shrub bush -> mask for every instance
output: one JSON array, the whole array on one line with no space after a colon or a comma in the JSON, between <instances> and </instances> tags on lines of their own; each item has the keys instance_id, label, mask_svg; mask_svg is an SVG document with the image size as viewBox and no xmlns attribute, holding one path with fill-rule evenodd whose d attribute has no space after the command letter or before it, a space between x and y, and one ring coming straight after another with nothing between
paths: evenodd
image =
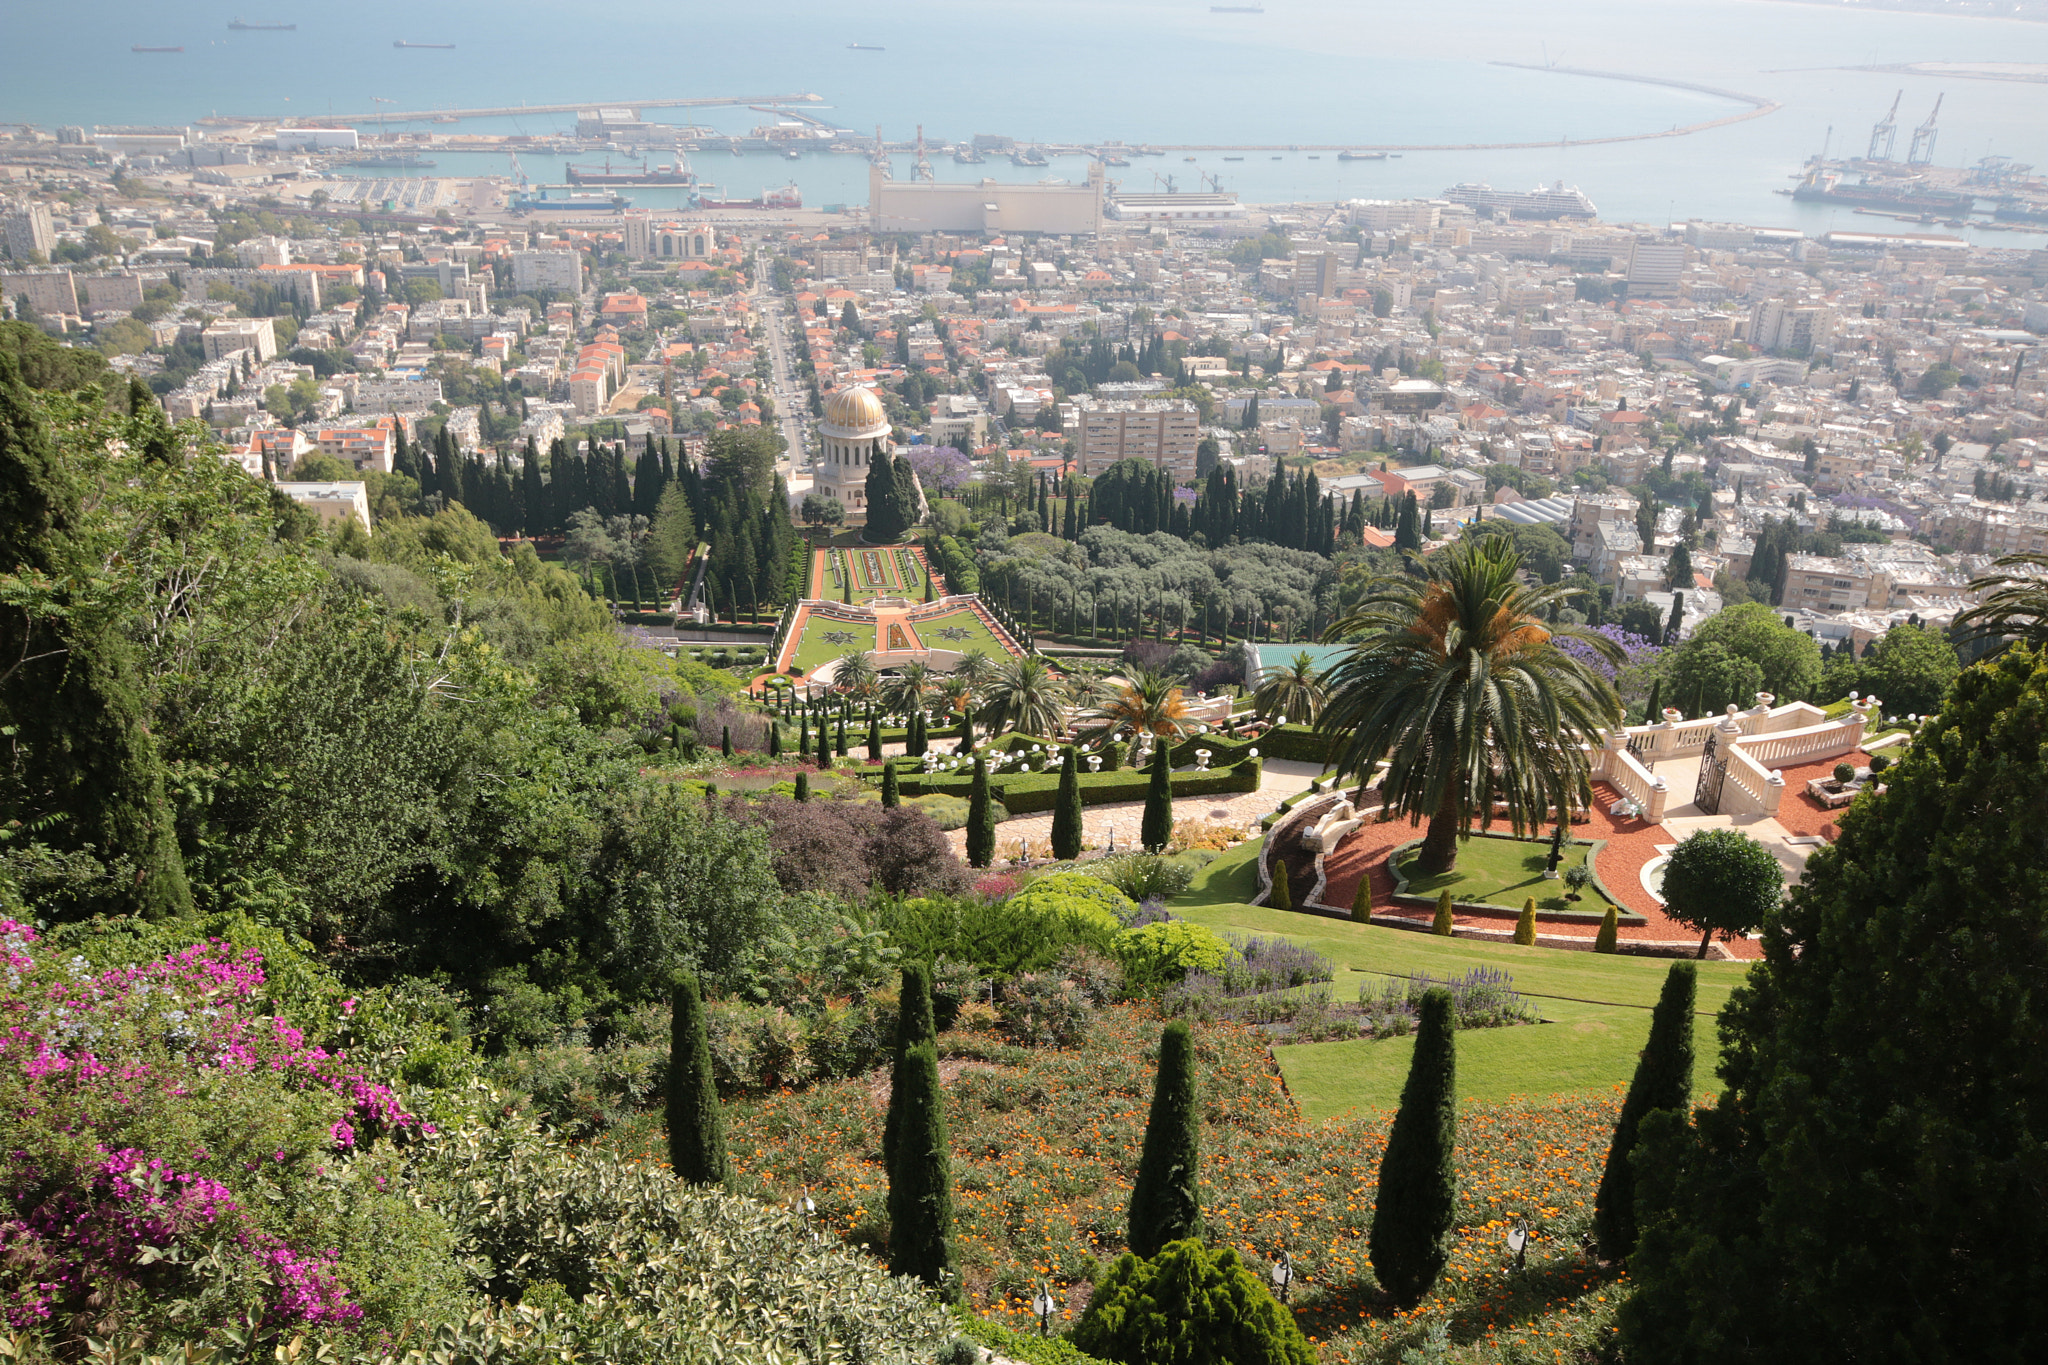
<instances>
[{"instance_id":1,"label":"shrub bush","mask_svg":"<svg viewBox=\"0 0 2048 1365\"><path fill-rule=\"evenodd\" d=\"M1132 852L1097 859L1086 864L1083 870L1089 875L1108 882L1136 903L1156 898L1166 899L1186 891L1192 882L1196 869L1189 864L1155 854Z\"/></svg>"},{"instance_id":2,"label":"shrub bush","mask_svg":"<svg viewBox=\"0 0 2048 1365\"><path fill-rule=\"evenodd\" d=\"M1884 772L1893 764L1889 755L1880 753L1871 757L1869 764L1870 771L1874 775Z\"/></svg>"},{"instance_id":3,"label":"shrub bush","mask_svg":"<svg viewBox=\"0 0 2048 1365\"><path fill-rule=\"evenodd\" d=\"M1004 983L996 1011L1006 1034L1024 1046L1074 1047L1084 1040L1094 1017L1094 1008L1082 986L1075 980L1026 972Z\"/></svg>"},{"instance_id":4,"label":"shrub bush","mask_svg":"<svg viewBox=\"0 0 2048 1365\"><path fill-rule=\"evenodd\" d=\"M1144 1261L1126 1252L1095 1287L1087 1312L1072 1333L1074 1344L1085 1352L1128 1365L1152 1365L1156 1362L1196 1365L1313 1365L1315 1355L1287 1308L1276 1300L1231 1247L1212 1252L1196 1239L1168 1243L1154 1260Z\"/></svg>"},{"instance_id":5,"label":"shrub bush","mask_svg":"<svg viewBox=\"0 0 2048 1365\"><path fill-rule=\"evenodd\" d=\"M1111 946L1128 982L1141 988L1156 988L1180 983L1190 972L1221 973L1230 957L1230 947L1224 940L1206 927L1179 920L1169 920L1121 931Z\"/></svg>"},{"instance_id":6,"label":"shrub bush","mask_svg":"<svg viewBox=\"0 0 2048 1365\"><path fill-rule=\"evenodd\" d=\"M892 809L868 802L814 799L804 803L770 796L748 804L743 819L770 828L769 847L777 879L790 893L815 892L858 901L875 885L897 895L957 894L970 886L970 877L943 837L939 825L914 801Z\"/></svg>"},{"instance_id":7,"label":"shrub bush","mask_svg":"<svg viewBox=\"0 0 2048 1365\"><path fill-rule=\"evenodd\" d=\"M1119 928L1136 912L1137 904L1131 897L1105 879L1082 872L1067 871L1053 873L1037 878L1010 900L1009 905L1015 911L1037 910L1041 907L1056 905L1064 912L1091 909L1102 912Z\"/></svg>"},{"instance_id":8,"label":"shrub bush","mask_svg":"<svg viewBox=\"0 0 2048 1365\"><path fill-rule=\"evenodd\" d=\"M1832 770L1832 779L1839 784L1846 784L1855 778L1855 767L1851 764L1844 762L1836 764Z\"/></svg>"}]
</instances>

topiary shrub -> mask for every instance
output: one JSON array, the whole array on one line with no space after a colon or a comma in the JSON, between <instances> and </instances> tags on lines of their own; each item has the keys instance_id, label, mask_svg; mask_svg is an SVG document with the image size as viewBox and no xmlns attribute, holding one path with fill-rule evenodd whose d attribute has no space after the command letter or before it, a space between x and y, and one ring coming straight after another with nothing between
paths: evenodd
<instances>
[{"instance_id":1,"label":"topiary shrub","mask_svg":"<svg viewBox=\"0 0 2048 1365\"><path fill-rule=\"evenodd\" d=\"M1847 784L1855 778L1855 769L1853 765L1844 762L1836 764L1832 770L1832 776L1834 781L1839 784Z\"/></svg>"},{"instance_id":2,"label":"topiary shrub","mask_svg":"<svg viewBox=\"0 0 2048 1365\"><path fill-rule=\"evenodd\" d=\"M1285 1305L1280 1304L1231 1247L1211 1252L1197 1239L1170 1242L1149 1262L1126 1252L1095 1288L1087 1311L1072 1333L1073 1344L1091 1355L1129 1365L1169 1362L1181 1365L1313 1365L1316 1356Z\"/></svg>"},{"instance_id":3,"label":"topiary shrub","mask_svg":"<svg viewBox=\"0 0 2048 1365\"><path fill-rule=\"evenodd\" d=\"M1127 983L1137 988L1175 984L1192 972L1217 974L1230 958L1229 944L1208 928L1181 920L1166 920L1119 932L1112 943L1112 953L1124 970Z\"/></svg>"},{"instance_id":4,"label":"topiary shrub","mask_svg":"<svg viewBox=\"0 0 2048 1365\"><path fill-rule=\"evenodd\" d=\"M1871 757L1869 765L1870 771L1874 775L1884 772L1892 765L1892 760L1888 755L1878 754Z\"/></svg>"},{"instance_id":5,"label":"topiary shrub","mask_svg":"<svg viewBox=\"0 0 2048 1365\"><path fill-rule=\"evenodd\" d=\"M1372 907L1370 870L1361 873L1351 908L1351 917L1355 922L1369 923Z\"/></svg>"},{"instance_id":6,"label":"topiary shrub","mask_svg":"<svg viewBox=\"0 0 2048 1365\"><path fill-rule=\"evenodd\" d=\"M1594 952L1612 954L1618 952L1618 908L1610 904L1604 916L1594 942Z\"/></svg>"},{"instance_id":7,"label":"topiary shrub","mask_svg":"<svg viewBox=\"0 0 2048 1365\"><path fill-rule=\"evenodd\" d=\"M1272 908L1285 911L1293 909L1293 897L1288 866L1284 858L1276 857L1273 861L1271 887L1268 902Z\"/></svg>"},{"instance_id":8,"label":"topiary shrub","mask_svg":"<svg viewBox=\"0 0 2048 1365\"><path fill-rule=\"evenodd\" d=\"M1454 936L1454 922L1452 897L1450 890L1446 889L1440 893L1432 926L1432 933L1438 936Z\"/></svg>"},{"instance_id":9,"label":"topiary shrub","mask_svg":"<svg viewBox=\"0 0 2048 1365\"><path fill-rule=\"evenodd\" d=\"M1138 903L1104 878L1078 871L1052 873L1036 879L1010 899L1009 906L1017 910L1038 910L1056 903L1061 909L1090 908L1107 914L1119 928L1137 913Z\"/></svg>"},{"instance_id":10,"label":"topiary shrub","mask_svg":"<svg viewBox=\"0 0 2048 1365\"><path fill-rule=\"evenodd\" d=\"M1525 904L1518 918L1512 941L1517 945L1530 946L1535 945L1536 935L1535 902L1533 897L1525 899Z\"/></svg>"}]
</instances>

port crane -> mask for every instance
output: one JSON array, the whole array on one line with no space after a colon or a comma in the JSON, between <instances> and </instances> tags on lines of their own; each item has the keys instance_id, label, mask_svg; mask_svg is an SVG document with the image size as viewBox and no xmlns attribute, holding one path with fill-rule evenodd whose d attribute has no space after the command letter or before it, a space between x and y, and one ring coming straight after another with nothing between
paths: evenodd
<instances>
[{"instance_id":1,"label":"port crane","mask_svg":"<svg viewBox=\"0 0 2048 1365\"><path fill-rule=\"evenodd\" d=\"M1177 193L1177 187L1174 176L1170 173L1163 176L1156 172L1152 175L1157 189L1163 181L1164 192L1170 194Z\"/></svg>"},{"instance_id":2,"label":"port crane","mask_svg":"<svg viewBox=\"0 0 2048 1365\"><path fill-rule=\"evenodd\" d=\"M1211 191L1219 194L1223 192L1219 174L1200 173L1198 181Z\"/></svg>"},{"instance_id":3,"label":"port crane","mask_svg":"<svg viewBox=\"0 0 2048 1365\"><path fill-rule=\"evenodd\" d=\"M1897 129L1896 115L1903 93L1902 88L1895 96L1893 104L1883 119L1873 126L1866 159L1872 161L1888 161L1892 159Z\"/></svg>"},{"instance_id":4,"label":"port crane","mask_svg":"<svg viewBox=\"0 0 2048 1365\"><path fill-rule=\"evenodd\" d=\"M916 127L915 157L913 171L913 179L927 182L935 182L935 172L927 156L921 122Z\"/></svg>"},{"instance_id":5,"label":"port crane","mask_svg":"<svg viewBox=\"0 0 2048 1365\"><path fill-rule=\"evenodd\" d=\"M1938 94L1935 105L1926 122L1919 126L1913 133L1909 149L1908 164L1922 166L1932 164L1937 133L1936 120L1945 94Z\"/></svg>"}]
</instances>

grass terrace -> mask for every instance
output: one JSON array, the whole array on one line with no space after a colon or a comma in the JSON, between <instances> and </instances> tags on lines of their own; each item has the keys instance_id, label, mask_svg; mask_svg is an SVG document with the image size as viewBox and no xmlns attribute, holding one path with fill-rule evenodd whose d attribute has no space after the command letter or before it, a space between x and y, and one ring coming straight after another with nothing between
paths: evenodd
<instances>
[{"instance_id":1,"label":"grass terrace","mask_svg":"<svg viewBox=\"0 0 2048 1365\"><path fill-rule=\"evenodd\" d=\"M1460 845L1454 870L1441 875L1417 876L1415 865L1416 848L1401 852L1397 871L1406 881L1405 894L1433 899L1448 888L1457 904L1484 903L1519 911L1525 899L1534 897L1539 912L1570 912L1603 916L1612 901L1595 881L1587 884L1576 903L1565 898L1569 889L1564 879L1570 868L1585 864L1594 850L1588 842L1568 842L1558 865L1558 879L1543 878L1549 850L1549 841L1475 836Z\"/></svg>"},{"instance_id":2,"label":"grass terrace","mask_svg":"<svg viewBox=\"0 0 2048 1365\"><path fill-rule=\"evenodd\" d=\"M807 616L793 662L800 672L807 675L825 664L854 651L873 651L877 649L877 627L873 621L859 622L836 619L815 613Z\"/></svg>"},{"instance_id":3,"label":"grass terrace","mask_svg":"<svg viewBox=\"0 0 2048 1365\"><path fill-rule=\"evenodd\" d=\"M915 622L915 629L927 649L959 653L982 652L993 661L1001 661L1009 652L979 614L971 609L964 608L937 616L920 619Z\"/></svg>"}]
</instances>

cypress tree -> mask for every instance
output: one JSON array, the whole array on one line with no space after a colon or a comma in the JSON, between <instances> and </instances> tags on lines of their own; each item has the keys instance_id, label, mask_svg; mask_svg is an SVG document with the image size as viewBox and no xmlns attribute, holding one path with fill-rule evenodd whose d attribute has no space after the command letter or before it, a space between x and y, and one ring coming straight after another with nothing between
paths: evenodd
<instances>
[{"instance_id":1,"label":"cypress tree","mask_svg":"<svg viewBox=\"0 0 2048 1365\"><path fill-rule=\"evenodd\" d=\"M1536 937L1535 901L1532 896L1526 899L1514 930L1513 941L1517 945L1533 946Z\"/></svg>"},{"instance_id":2,"label":"cypress tree","mask_svg":"<svg viewBox=\"0 0 2048 1365\"><path fill-rule=\"evenodd\" d=\"M870 712L866 740L869 760L877 762L883 758L883 747L878 716Z\"/></svg>"},{"instance_id":3,"label":"cypress tree","mask_svg":"<svg viewBox=\"0 0 2048 1365\"><path fill-rule=\"evenodd\" d=\"M1652 1018L1648 1042L1640 1057L1618 1120L1595 1202L1594 1227L1602 1258L1620 1265L1633 1253L1637 1240L1635 1173L1632 1162L1639 1126L1646 1114L1656 1110L1685 1111L1690 1100L1693 1062L1693 1015L1696 993L1696 965L1690 961L1672 964Z\"/></svg>"},{"instance_id":4,"label":"cypress tree","mask_svg":"<svg viewBox=\"0 0 2048 1365\"><path fill-rule=\"evenodd\" d=\"M897 1067L902 1098L895 1166L891 1171L888 1204L891 1228L889 1249L892 1274L916 1277L950 1303L959 1297L958 1277L950 1244L953 1216L951 1189L951 1154L935 1048L927 1042L908 1049Z\"/></svg>"},{"instance_id":5,"label":"cypress tree","mask_svg":"<svg viewBox=\"0 0 2048 1365\"><path fill-rule=\"evenodd\" d=\"M830 770L833 766L833 758L831 745L822 722L817 747L817 767L821 770Z\"/></svg>"},{"instance_id":6,"label":"cypress tree","mask_svg":"<svg viewBox=\"0 0 2048 1365\"><path fill-rule=\"evenodd\" d=\"M799 802L808 802L811 796L808 771L798 770L795 779L794 799Z\"/></svg>"},{"instance_id":7,"label":"cypress tree","mask_svg":"<svg viewBox=\"0 0 2048 1365\"><path fill-rule=\"evenodd\" d=\"M836 754L840 757L846 757L848 752L846 720L844 709L839 714L836 730Z\"/></svg>"},{"instance_id":8,"label":"cypress tree","mask_svg":"<svg viewBox=\"0 0 2048 1365\"><path fill-rule=\"evenodd\" d=\"M1379 1168L1376 1201L1369 1237L1370 1262L1380 1284L1401 1307L1411 1308L1432 1290L1448 1259L1456 1209L1455 1140L1456 1129L1454 1012L1450 991L1436 987L1425 992L1410 1070Z\"/></svg>"},{"instance_id":9,"label":"cypress tree","mask_svg":"<svg viewBox=\"0 0 2048 1365\"><path fill-rule=\"evenodd\" d=\"M0 691L0 724L11 726L17 791L28 800L14 810L0 805L0 823L60 810L67 816L41 836L54 845L129 863L122 875L99 879L76 894L73 905L79 914L137 915L151 919L191 915L194 908L166 794L162 759L151 732L132 648L119 629L82 611L50 623L12 611L0 616L0 656L19 663ZM48 575L62 585L75 581L71 541L80 513L80 489L60 468L61 456L35 412L15 355L0 347L0 567ZM170 439L159 410L149 405L126 424L132 449L167 448ZM65 590L60 600L75 611L78 605Z\"/></svg>"},{"instance_id":10,"label":"cypress tree","mask_svg":"<svg viewBox=\"0 0 2048 1365\"><path fill-rule=\"evenodd\" d=\"M721 1107L715 1088L702 999L696 979L678 973L672 987L671 1046L666 1086L666 1116L670 1166L678 1179L697 1185L723 1185L730 1174Z\"/></svg>"},{"instance_id":11,"label":"cypress tree","mask_svg":"<svg viewBox=\"0 0 2048 1365\"><path fill-rule=\"evenodd\" d=\"M1371 900L1371 882L1369 872L1362 872L1351 908L1351 918L1356 922L1369 924L1372 905Z\"/></svg>"},{"instance_id":12,"label":"cypress tree","mask_svg":"<svg viewBox=\"0 0 2048 1365\"><path fill-rule=\"evenodd\" d=\"M1055 802L1050 840L1054 858L1061 861L1072 861L1081 853L1083 826L1077 755L1074 746L1068 745L1063 748L1058 791Z\"/></svg>"},{"instance_id":13,"label":"cypress tree","mask_svg":"<svg viewBox=\"0 0 2048 1365\"><path fill-rule=\"evenodd\" d=\"M959 728L959 743L954 752L964 755L972 751L974 747L974 735L972 711L963 711Z\"/></svg>"},{"instance_id":14,"label":"cypress tree","mask_svg":"<svg viewBox=\"0 0 2048 1365\"><path fill-rule=\"evenodd\" d=\"M970 791L970 804L966 839L967 861L971 867L984 868L992 864L995 844L995 829L986 758L976 756Z\"/></svg>"},{"instance_id":15,"label":"cypress tree","mask_svg":"<svg viewBox=\"0 0 2048 1365\"><path fill-rule=\"evenodd\" d=\"M1152 1103L1129 1207L1127 1244L1134 1255L1150 1260L1169 1242L1201 1235L1202 1220L1198 1184L1199 1156L1199 1112L1195 1091L1193 1044L1187 1024L1174 1020L1163 1031Z\"/></svg>"},{"instance_id":16,"label":"cypress tree","mask_svg":"<svg viewBox=\"0 0 2048 1365\"><path fill-rule=\"evenodd\" d=\"M1169 744L1163 737L1155 741L1149 784L1141 825L1141 843L1148 851L1163 851L1172 837L1172 795Z\"/></svg>"},{"instance_id":17,"label":"cypress tree","mask_svg":"<svg viewBox=\"0 0 2048 1365\"><path fill-rule=\"evenodd\" d=\"M1439 936L1454 936L1454 927L1453 906L1451 892L1446 888L1440 894L1432 926L1432 933Z\"/></svg>"},{"instance_id":18,"label":"cypress tree","mask_svg":"<svg viewBox=\"0 0 2048 1365\"><path fill-rule=\"evenodd\" d=\"M1269 903L1272 908L1280 910L1290 910L1294 909L1289 873L1286 861L1282 857L1275 856L1272 869L1272 880Z\"/></svg>"},{"instance_id":19,"label":"cypress tree","mask_svg":"<svg viewBox=\"0 0 2048 1365\"><path fill-rule=\"evenodd\" d=\"M779 722L771 716L767 724L767 752L770 757L780 757L782 750Z\"/></svg>"},{"instance_id":20,"label":"cypress tree","mask_svg":"<svg viewBox=\"0 0 2048 1365\"><path fill-rule=\"evenodd\" d=\"M1618 952L1618 914L1616 906L1609 904L1596 935L1594 946L1594 952L1612 954Z\"/></svg>"},{"instance_id":21,"label":"cypress tree","mask_svg":"<svg viewBox=\"0 0 2048 1365\"><path fill-rule=\"evenodd\" d=\"M806 758L810 755L810 736L808 724L808 716L807 714L800 719L800 729L798 751L799 756Z\"/></svg>"},{"instance_id":22,"label":"cypress tree","mask_svg":"<svg viewBox=\"0 0 2048 1365\"><path fill-rule=\"evenodd\" d=\"M920 1046L936 1047L936 1031L928 968L923 963L912 963L902 968L898 1019L891 1087L882 1140L884 1168L893 1182L896 1170L895 1160L898 1137L901 1131L905 1074L901 1062L912 1048Z\"/></svg>"},{"instance_id":23,"label":"cypress tree","mask_svg":"<svg viewBox=\"0 0 2048 1365\"><path fill-rule=\"evenodd\" d=\"M898 778L894 761L885 761L881 782L880 797L881 805L885 808L898 808L901 803Z\"/></svg>"},{"instance_id":24,"label":"cypress tree","mask_svg":"<svg viewBox=\"0 0 2048 1365\"><path fill-rule=\"evenodd\" d=\"M926 717L920 709L912 713L906 744L906 756L921 757L927 752Z\"/></svg>"},{"instance_id":25,"label":"cypress tree","mask_svg":"<svg viewBox=\"0 0 2048 1365\"><path fill-rule=\"evenodd\" d=\"M729 724L722 727L721 746L721 753L727 760L733 756L733 749Z\"/></svg>"}]
</instances>

